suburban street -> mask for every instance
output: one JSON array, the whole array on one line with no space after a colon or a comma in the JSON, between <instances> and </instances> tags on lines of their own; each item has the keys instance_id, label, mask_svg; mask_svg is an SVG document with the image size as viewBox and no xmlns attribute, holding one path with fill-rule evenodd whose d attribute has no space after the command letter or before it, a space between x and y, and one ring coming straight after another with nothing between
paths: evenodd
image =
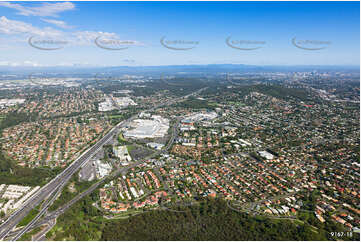
<instances>
[{"instance_id":1,"label":"suburban street","mask_svg":"<svg viewBox=\"0 0 361 242\"><path fill-rule=\"evenodd\" d=\"M55 219L62 214L74 204L83 198L91 193L98 187L110 178L112 178L116 177L120 174L127 173L128 170L140 164L146 160L156 156L166 151L173 143L177 136L177 128L179 123L179 119L176 124L173 126L172 131L172 135L167 145L161 150L155 152L149 156L129 165L125 167L123 167L115 171L109 176L105 177L94 184L89 188L83 192L79 194L70 201L63 206L54 211L47 214L43 217L43 219L37 222L32 223L32 225L28 227L30 228L28 229L33 229L42 225L47 224L51 221ZM15 241L18 238L14 238Z\"/></svg>"},{"instance_id":2,"label":"suburban street","mask_svg":"<svg viewBox=\"0 0 361 242\"><path fill-rule=\"evenodd\" d=\"M118 129L128 124L132 120L138 116L136 114L127 120L121 122L114 127L94 145L87 150L63 171L52 180L40 189L30 198L2 224L0 226L0 240L4 240L9 234L26 215L45 200L41 210L31 222L15 234L12 238L12 240L17 240L31 228L35 225L39 218L43 216L51 205L57 196L53 196L54 199L44 200L53 194L61 191L63 186L67 183L74 173L94 156L118 131ZM100 181L83 193L82 193L71 201L64 207L56 211L57 216L65 211L70 206L83 197L89 194L94 190L104 181L100 179ZM172 135L167 145L161 150L154 153L145 159L153 157L167 150L173 143L177 136L176 128L179 123L179 119L174 126L172 131ZM187 98L198 94L207 88L202 88L195 92L154 107L146 111L151 111L161 106L170 105ZM127 167L118 170L114 175L120 174L128 169L139 165L142 161L138 161ZM53 216L45 221L47 222L54 218Z\"/></svg>"},{"instance_id":3,"label":"suburban street","mask_svg":"<svg viewBox=\"0 0 361 242\"><path fill-rule=\"evenodd\" d=\"M16 226L28 213L42 202L46 198L55 191L66 183L76 171L92 157L96 153L101 149L103 145L109 141L113 136L117 128L121 123L113 128L102 138L93 146L86 151L70 165L62 172L47 184L40 189L30 198L16 211L0 226L0 239L2 240L6 237L9 232L13 230ZM39 217L44 213L51 204L51 202L48 202L39 213ZM26 232L29 227L27 225L19 234L20 236Z\"/></svg>"}]
</instances>

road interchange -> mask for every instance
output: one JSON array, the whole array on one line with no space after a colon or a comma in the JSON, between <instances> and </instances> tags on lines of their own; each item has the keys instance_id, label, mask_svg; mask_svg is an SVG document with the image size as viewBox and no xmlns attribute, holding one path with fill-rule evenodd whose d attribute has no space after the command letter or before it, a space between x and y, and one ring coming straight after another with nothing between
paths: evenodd
<instances>
[{"instance_id":1,"label":"road interchange","mask_svg":"<svg viewBox=\"0 0 361 242\"><path fill-rule=\"evenodd\" d=\"M16 234L13 238L14 241L18 239L36 224L36 223L45 213L57 196L53 196L53 199L46 200L53 194L61 192L62 188L79 169L81 167L93 157L118 131L118 129L127 125L139 115L134 115L127 120L121 122L114 127L103 137L91 147L84 152L64 170L48 183L41 188L33 195L17 210L4 222L0 226L0 240L4 240L8 236L10 232L14 230L19 222L32 210L44 201L45 201L41 210L33 220L18 232L16 230ZM180 101L184 100L189 97L197 95L208 87L197 90L197 91L182 97L174 99L165 103L157 105L146 111L151 112L160 107L171 105ZM157 153L159 154L169 148L173 143L177 135L174 128L172 136L166 147ZM142 161L139 161L131 165L139 165ZM179 123L178 119L175 127ZM118 105L115 106L119 109Z\"/></svg>"}]
</instances>

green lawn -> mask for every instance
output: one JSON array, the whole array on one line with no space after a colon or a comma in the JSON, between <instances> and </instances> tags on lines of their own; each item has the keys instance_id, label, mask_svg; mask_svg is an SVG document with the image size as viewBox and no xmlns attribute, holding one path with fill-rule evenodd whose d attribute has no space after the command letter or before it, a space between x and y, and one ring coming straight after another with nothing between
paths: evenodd
<instances>
[{"instance_id":1,"label":"green lawn","mask_svg":"<svg viewBox=\"0 0 361 242\"><path fill-rule=\"evenodd\" d=\"M5 120L5 115L0 115L0 124L4 118Z\"/></svg>"},{"instance_id":2,"label":"green lawn","mask_svg":"<svg viewBox=\"0 0 361 242\"><path fill-rule=\"evenodd\" d=\"M118 137L119 140L122 141L126 141L124 138L122 133L120 133Z\"/></svg>"},{"instance_id":3,"label":"green lawn","mask_svg":"<svg viewBox=\"0 0 361 242\"><path fill-rule=\"evenodd\" d=\"M127 145L128 153L135 149L136 147L133 145Z\"/></svg>"},{"instance_id":4,"label":"green lawn","mask_svg":"<svg viewBox=\"0 0 361 242\"><path fill-rule=\"evenodd\" d=\"M39 212L39 206L37 206L37 207L31 210L30 213L19 222L18 226L25 226L35 218L35 217Z\"/></svg>"},{"instance_id":5,"label":"green lawn","mask_svg":"<svg viewBox=\"0 0 361 242\"><path fill-rule=\"evenodd\" d=\"M109 118L112 119L117 118L121 118L124 116L120 114L121 115L110 115Z\"/></svg>"},{"instance_id":6,"label":"green lawn","mask_svg":"<svg viewBox=\"0 0 361 242\"><path fill-rule=\"evenodd\" d=\"M34 235L41 231L41 228L39 227L37 228L36 228L31 231L24 234L19 240L22 241L31 241L33 235Z\"/></svg>"}]
</instances>

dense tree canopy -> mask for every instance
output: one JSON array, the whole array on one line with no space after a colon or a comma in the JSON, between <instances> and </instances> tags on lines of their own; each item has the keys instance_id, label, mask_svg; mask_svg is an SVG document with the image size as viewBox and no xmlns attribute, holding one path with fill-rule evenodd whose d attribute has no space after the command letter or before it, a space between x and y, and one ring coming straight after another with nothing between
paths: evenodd
<instances>
[{"instance_id":1,"label":"dense tree canopy","mask_svg":"<svg viewBox=\"0 0 361 242\"><path fill-rule=\"evenodd\" d=\"M199 206L195 206L184 208L185 213L178 213L167 211L156 210L122 220L108 222L105 226L101 239L104 240L326 240L325 234L315 232L310 225L299 225L289 220L274 220L263 218L252 217L244 213L239 213L228 208L226 202L222 200L207 200L201 202Z\"/></svg>"}]
</instances>

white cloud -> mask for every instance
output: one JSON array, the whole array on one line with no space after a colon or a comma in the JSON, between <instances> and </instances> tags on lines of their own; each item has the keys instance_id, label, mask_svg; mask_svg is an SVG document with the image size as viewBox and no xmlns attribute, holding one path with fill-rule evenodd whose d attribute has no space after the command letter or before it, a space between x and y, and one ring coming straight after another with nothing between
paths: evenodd
<instances>
[{"instance_id":1,"label":"white cloud","mask_svg":"<svg viewBox=\"0 0 361 242\"><path fill-rule=\"evenodd\" d=\"M66 32L54 29L49 27L43 28L39 28L27 23L21 21L11 20L3 16L0 19L0 34L3 34L15 36L27 41L28 38L32 36L38 36L52 38L56 38L66 40L71 44L78 45L82 45L93 44L94 40L99 36L102 36L115 38L118 36L114 33L103 32L97 31L88 31Z\"/></svg>"},{"instance_id":2,"label":"white cloud","mask_svg":"<svg viewBox=\"0 0 361 242\"><path fill-rule=\"evenodd\" d=\"M5 17L5 16L1 16L3 17L0 17L0 33L6 34L9 35L24 35L24 34L41 36L56 37L61 36L63 32L47 27L42 29L40 28L35 27L32 25L21 21L11 20Z\"/></svg>"},{"instance_id":3,"label":"white cloud","mask_svg":"<svg viewBox=\"0 0 361 242\"><path fill-rule=\"evenodd\" d=\"M23 61L1 61L0 59L0 67L98 67L102 66L103 67L108 66L110 65L102 64L92 64L88 62L63 62L48 64L50 63L45 64L34 61L27 60Z\"/></svg>"},{"instance_id":4,"label":"white cloud","mask_svg":"<svg viewBox=\"0 0 361 242\"><path fill-rule=\"evenodd\" d=\"M7 36L7 43L16 41L17 42L27 42L30 37L35 37L39 39L38 37L42 37L45 39L50 39L62 41L66 42L68 46L93 45L96 38L100 36L103 39L117 40L122 41L126 41L130 43L134 46L144 46L144 44L138 41L132 40L120 40L118 35L116 33L112 33L99 31L64 31L56 29L49 27L42 28L36 27L29 23L9 19L4 16L0 16L0 34L3 34Z\"/></svg>"},{"instance_id":5,"label":"white cloud","mask_svg":"<svg viewBox=\"0 0 361 242\"><path fill-rule=\"evenodd\" d=\"M73 32L71 37L76 39L74 40L78 42L78 44L83 44L90 43L94 44L94 42L97 37L101 37L101 39L106 40L119 40L120 42L124 41L125 42L132 43L132 46L144 46L144 44L142 42L133 40L121 40L117 34L115 33L104 32L98 31L80 31L76 32Z\"/></svg>"},{"instance_id":6,"label":"white cloud","mask_svg":"<svg viewBox=\"0 0 361 242\"><path fill-rule=\"evenodd\" d=\"M40 66L42 65L35 61L24 61L23 64L23 66L32 66L35 67Z\"/></svg>"},{"instance_id":7,"label":"white cloud","mask_svg":"<svg viewBox=\"0 0 361 242\"><path fill-rule=\"evenodd\" d=\"M16 62L6 61L0 61L0 66L9 66L14 67L21 66L36 67L44 66L35 61L31 61L27 60L25 61Z\"/></svg>"},{"instance_id":8,"label":"white cloud","mask_svg":"<svg viewBox=\"0 0 361 242\"><path fill-rule=\"evenodd\" d=\"M30 16L37 16L46 17L50 16L53 17L57 17L59 12L60 13L66 11L73 10L75 9L75 5L73 3L69 2L43 3L39 6L33 7L26 7L23 5L16 3L4 2L0 2L0 6L9 8L17 10L19 15Z\"/></svg>"},{"instance_id":9,"label":"white cloud","mask_svg":"<svg viewBox=\"0 0 361 242\"><path fill-rule=\"evenodd\" d=\"M78 31L73 33L72 32L73 37L81 44L88 43L94 43L94 41L98 36L102 36L112 38L116 38L118 34L105 32L95 31Z\"/></svg>"},{"instance_id":10,"label":"white cloud","mask_svg":"<svg viewBox=\"0 0 361 242\"><path fill-rule=\"evenodd\" d=\"M136 61L133 59L123 59L123 62L131 63L135 63Z\"/></svg>"},{"instance_id":11,"label":"white cloud","mask_svg":"<svg viewBox=\"0 0 361 242\"><path fill-rule=\"evenodd\" d=\"M67 23L63 21L59 20L49 19L42 19L44 18L40 19L45 22L53 24L61 28L68 29L73 27L71 26L67 25Z\"/></svg>"}]
</instances>

